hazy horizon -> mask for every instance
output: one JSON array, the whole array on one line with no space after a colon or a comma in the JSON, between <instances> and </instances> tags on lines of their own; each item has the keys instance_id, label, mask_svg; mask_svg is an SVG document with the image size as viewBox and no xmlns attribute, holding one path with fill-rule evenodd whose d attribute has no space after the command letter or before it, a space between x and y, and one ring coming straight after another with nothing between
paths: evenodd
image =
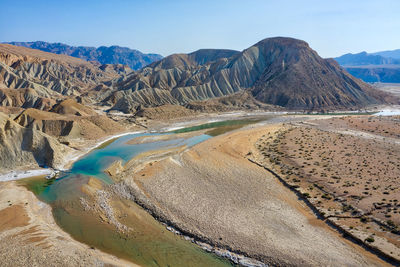
<instances>
[{"instance_id":1,"label":"hazy horizon","mask_svg":"<svg viewBox=\"0 0 400 267\"><path fill-rule=\"evenodd\" d=\"M112 1L71 1L54 4L49 1L18 1L2 0L3 6L8 6L0 11L0 42L20 42L43 41L53 43L57 42L75 46L90 46L95 47L116 45L139 50L145 53L155 53L165 56L175 53L187 53L206 48L243 50L265 38L279 36L290 37L304 40L323 57L335 57L346 53L371 52L400 49L400 37L396 34L400 26L400 17L397 12L400 8L400 2L391 0L379 1L352 1L351 3L341 0L329 3L314 0L302 1L285 0L281 2L253 0L245 5L240 1L218 1L186 2L182 0L168 2L158 1L126 1L122 0ZM15 18L17 13L19 19Z\"/></svg>"}]
</instances>

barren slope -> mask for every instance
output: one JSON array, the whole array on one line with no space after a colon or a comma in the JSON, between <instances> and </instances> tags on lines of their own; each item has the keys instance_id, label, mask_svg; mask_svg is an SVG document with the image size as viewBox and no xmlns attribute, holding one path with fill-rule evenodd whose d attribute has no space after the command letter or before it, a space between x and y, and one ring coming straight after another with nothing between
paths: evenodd
<instances>
[{"instance_id":1,"label":"barren slope","mask_svg":"<svg viewBox=\"0 0 400 267\"><path fill-rule=\"evenodd\" d=\"M12 170L20 166L31 167L45 166L52 167L61 167L64 163L63 158L74 151L71 148L59 143L57 139L48 135L41 131L33 128L25 128L19 125L6 115L0 112L0 163L1 161L0 171Z\"/></svg>"},{"instance_id":2,"label":"barren slope","mask_svg":"<svg viewBox=\"0 0 400 267\"><path fill-rule=\"evenodd\" d=\"M386 95L375 90L363 82L353 77L340 67L332 60L323 59L304 42L296 39L278 37L266 39L241 52L221 50L201 50L188 54L175 54L167 57L144 68L140 72L132 74L124 79L116 79L113 83L117 89L107 101L117 109L125 111L134 110L140 105L148 106L166 104L185 104L191 102L229 95L248 89L256 99L264 103L277 105L292 109L305 109L309 110L347 108L355 108L367 105L380 103L390 100Z\"/></svg>"},{"instance_id":3,"label":"barren slope","mask_svg":"<svg viewBox=\"0 0 400 267\"><path fill-rule=\"evenodd\" d=\"M4 44L0 44L0 85L2 88L15 89L23 89L30 88L37 94L36 98L41 97L56 99L63 98L63 95L71 95L78 96L86 91L94 88L106 81L113 79L131 71L129 68L122 68L119 66L102 66L98 63L88 62L77 58L49 53L38 50ZM9 101L3 104L17 106L18 102Z\"/></svg>"},{"instance_id":4,"label":"barren slope","mask_svg":"<svg viewBox=\"0 0 400 267\"><path fill-rule=\"evenodd\" d=\"M91 139L95 140L114 133L123 131L124 127L110 119L104 115L96 115L92 110L88 109L80 110L75 107L79 104L75 102L75 105L70 105L62 109L61 105L58 106L60 111L67 112L67 115L50 112L42 111L34 109L26 109L14 119L18 124L29 129L36 129L52 136L61 137ZM86 113L90 115L83 116L81 115ZM69 109L71 111L68 115Z\"/></svg>"}]
</instances>

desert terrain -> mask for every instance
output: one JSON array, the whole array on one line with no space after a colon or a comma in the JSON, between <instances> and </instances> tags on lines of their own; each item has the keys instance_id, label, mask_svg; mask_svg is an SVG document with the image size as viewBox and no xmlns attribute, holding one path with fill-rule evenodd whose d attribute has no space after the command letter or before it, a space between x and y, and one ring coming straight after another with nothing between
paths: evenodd
<instances>
[{"instance_id":1,"label":"desert terrain","mask_svg":"<svg viewBox=\"0 0 400 267\"><path fill-rule=\"evenodd\" d=\"M317 210L317 214L324 219L346 230L348 234L353 235L358 239L374 249L381 251L398 261L400 256L399 243L399 233L398 229L400 221L398 210L400 165L398 117L358 116L343 117L300 123L288 124L275 131L267 132L257 143L258 153L254 160L280 176L285 184L299 192Z\"/></svg>"},{"instance_id":2,"label":"desert terrain","mask_svg":"<svg viewBox=\"0 0 400 267\"><path fill-rule=\"evenodd\" d=\"M139 159L131 160L136 164L126 164L111 176L117 182L114 186L117 190L117 194L123 195L129 192L127 197L149 210L151 214L184 234L197 240L241 254L268 264L299 265L325 265L339 260L341 265L386 265L378 257L344 238L336 231L317 218L311 209L299 201L297 196L265 169L248 160L259 152L255 144L267 132L272 132L282 128L282 124L273 122L266 125L254 125L215 137L197 145L188 150L180 150L173 154L165 154L160 157L148 156L140 159L141 164L137 164ZM301 118L292 121L305 120ZM326 248L321 252L320 247Z\"/></svg>"},{"instance_id":3,"label":"desert terrain","mask_svg":"<svg viewBox=\"0 0 400 267\"><path fill-rule=\"evenodd\" d=\"M291 38L277 37L264 39L242 51L219 49L203 49L187 54L174 54L134 70L121 64L96 62L8 44L0 44L0 251L1 266L136 266L276 266L375 266L398 265L400 258L400 206L399 202L400 150L400 116L373 116L375 111L398 109L399 100L396 86L372 86L353 77L332 60L322 58L304 41Z\"/></svg>"},{"instance_id":4,"label":"desert terrain","mask_svg":"<svg viewBox=\"0 0 400 267\"><path fill-rule=\"evenodd\" d=\"M284 265L306 265L313 266L335 264L354 266L383 266L396 262L399 250L397 228L399 221L397 205L398 148L397 117L357 116L281 115L274 116L270 114L265 121L256 116L251 124L230 125L213 128L190 127L191 131L179 130L174 134L137 137L126 142L131 145L178 139L186 139L200 134L215 133L215 137L189 148L184 146L147 152L139 155L124 164L118 161L108 167L105 172L115 181L110 185L105 185L97 179L91 178L82 184L83 197L67 205L66 210L85 219L128 238L141 235L130 230L136 227L131 221L140 222L141 226L172 242L180 243L179 239L188 239L206 249L240 263ZM120 254L111 249L93 250L90 245L83 245L63 232L71 241L71 247L78 246L77 258L86 257L88 261L104 262L117 260L109 253L128 260L124 253ZM207 115L202 118L197 116L197 120L189 121L184 118L175 120L175 124L149 120L145 122L149 129L174 129L208 122ZM51 208L35 199L34 195L12 181L1 183L5 190L15 190L31 197L25 209L32 203L46 207L49 213ZM13 233L29 228L27 222L7 227L2 233L7 238ZM62 231L53 220L47 231ZM166 228L178 234L177 239L162 232ZM62 262L68 265L75 258L67 259L59 258L55 265ZM32 247L23 247L19 253L31 253ZM227 119L238 114L221 114L219 119ZM30 233L21 232L21 239L30 238ZM40 241L36 251L39 256L43 247ZM343 232L356 238L343 238ZM88 242L73 234L74 238L82 242ZM100 147L111 144L115 139L111 139ZM124 262L114 261L114 265L124 265ZM283 182L273 174L277 174L287 182ZM4 245L8 252L13 246ZM151 216L162 223L153 222ZM39 236L52 236L46 232Z\"/></svg>"}]
</instances>

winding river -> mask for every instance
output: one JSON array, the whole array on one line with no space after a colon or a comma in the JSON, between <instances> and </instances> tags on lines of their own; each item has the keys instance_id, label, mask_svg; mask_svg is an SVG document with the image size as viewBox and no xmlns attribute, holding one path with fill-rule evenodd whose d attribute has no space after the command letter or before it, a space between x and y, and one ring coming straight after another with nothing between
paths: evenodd
<instances>
[{"instance_id":1,"label":"winding river","mask_svg":"<svg viewBox=\"0 0 400 267\"><path fill-rule=\"evenodd\" d=\"M105 222L83 208L80 199L85 196L83 187L95 179L96 183L105 185L114 183L110 177L104 173L105 169L116 160L122 160L123 163L144 152L171 148L185 145L189 147L212 137L206 134L200 134L187 138L180 138L162 141L157 141L138 144L127 144L130 139L157 134L133 134L120 137L107 146L92 151L74 163L71 169L56 180L46 181L37 178L26 181L27 187L35 193L39 199L51 205L56 222L67 232L77 240L87 244L93 249L99 249L144 266L232 266L231 262L206 251L184 238L169 231L160 223L140 207L132 201L124 200L117 203L113 206L125 211L127 218L118 219L131 229L127 235L118 231L114 225Z\"/></svg>"}]
</instances>

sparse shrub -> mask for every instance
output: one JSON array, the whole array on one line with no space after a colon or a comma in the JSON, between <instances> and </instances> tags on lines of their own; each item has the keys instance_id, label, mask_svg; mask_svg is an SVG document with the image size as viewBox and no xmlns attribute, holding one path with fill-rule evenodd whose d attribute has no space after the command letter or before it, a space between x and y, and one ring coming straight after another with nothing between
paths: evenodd
<instances>
[{"instance_id":1,"label":"sparse shrub","mask_svg":"<svg viewBox=\"0 0 400 267\"><path fill-rule=\"evenodd\" d=\"M375 241L373 237L371 236L365 239L365 241L369 243L371 243Z\"/></svg>"},{"instance_id":2,"label":"sparse shrub","mask_svg":"<svg viewBox=\"0 0 400 267\"><path fill-rule=\"evenodd\" d=\"M391 220L389 220L388 219L387 224L392 227L396 227L395 223Z\"/></svg>"},{"instance_id":3,"label":"sparse shrub","mask_svg":"<svg viewBox=\"0 0 400 267\"><path fill-rule=\"evenodd\" d=\"M332 199L331 196L325 193L325 195L324 193L321 197L328 200Z\"/></svg>"}]
</instances>

